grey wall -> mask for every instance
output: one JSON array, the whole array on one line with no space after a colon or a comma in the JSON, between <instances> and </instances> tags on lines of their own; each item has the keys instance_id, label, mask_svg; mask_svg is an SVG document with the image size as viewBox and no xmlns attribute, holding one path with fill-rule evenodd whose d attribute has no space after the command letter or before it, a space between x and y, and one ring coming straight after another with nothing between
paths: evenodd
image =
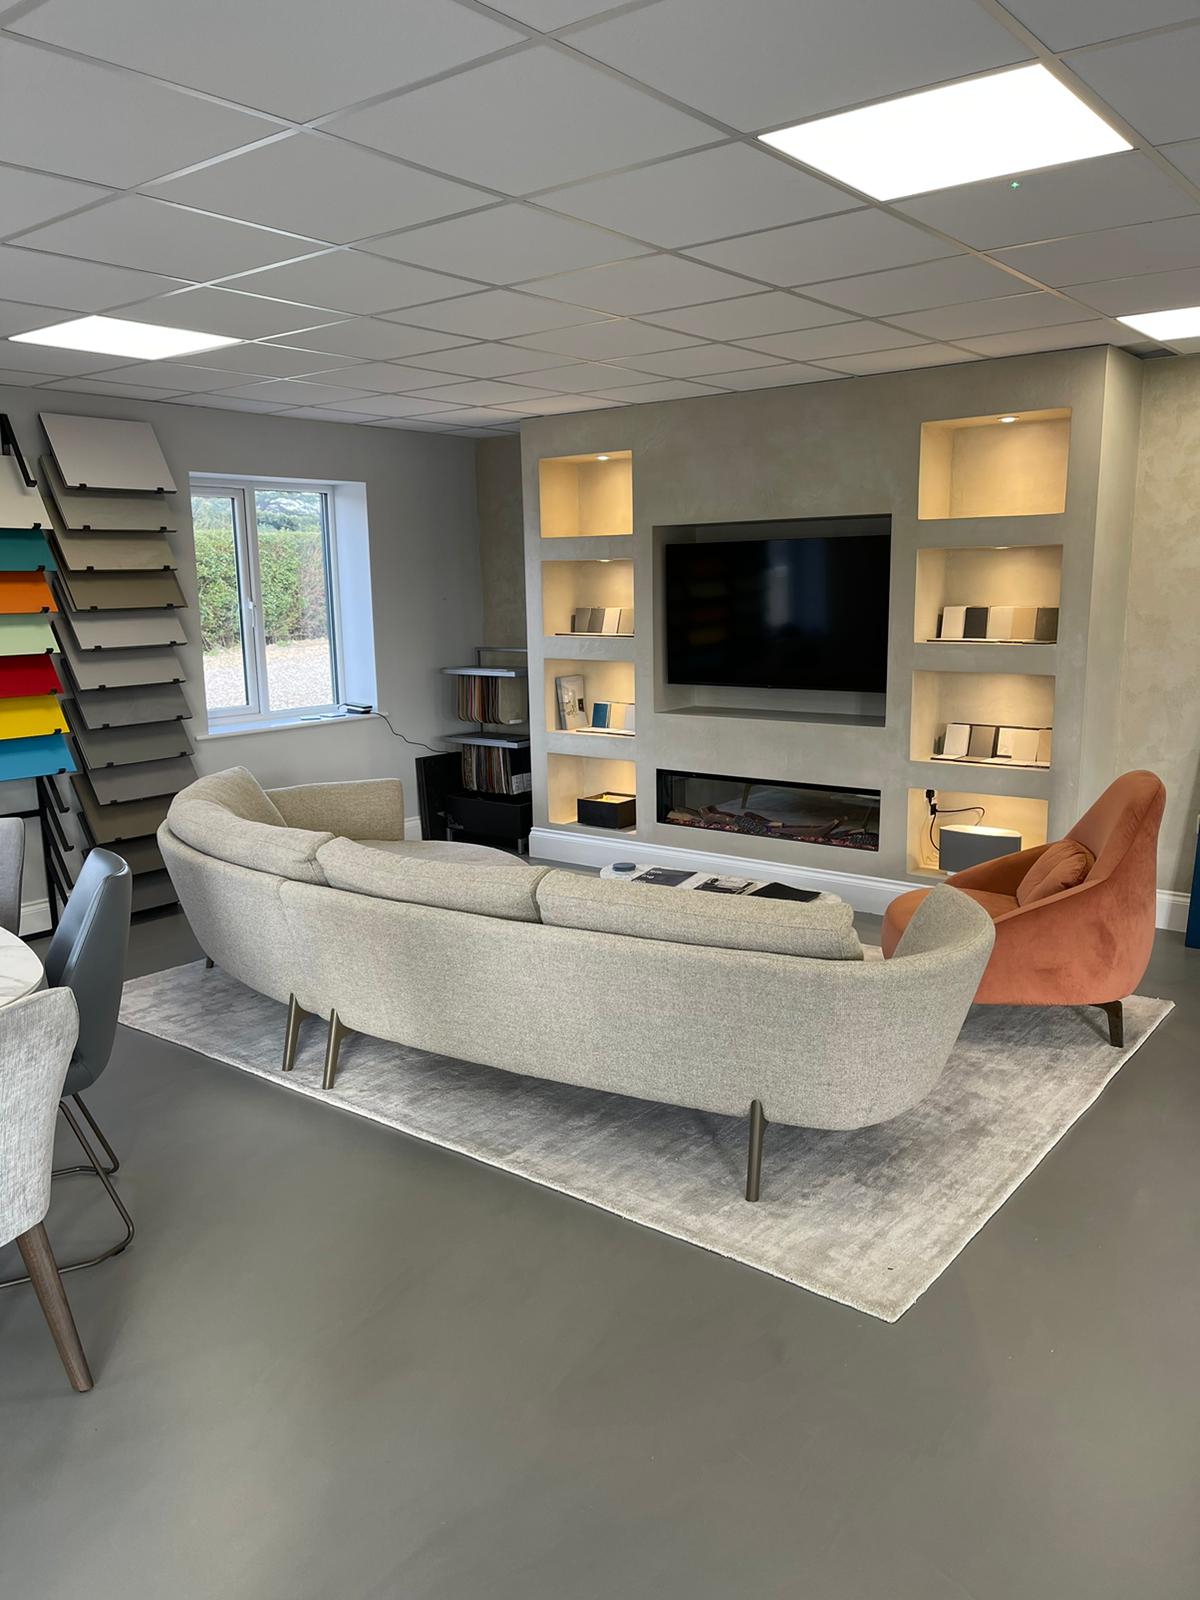
<instances>
[{"instance_id":1,"label":"grey wall","mask_svg":"<svg viewBox=\"0 0 1200 1600\"><path fill-rule=\"evenodd\" d=\"M524 646L526 635L521 445L518 435L479 441L476 448L476 463L483 597L483 639L479 642L512 647Z\"/></svg>"},{"instance_id":2,"label":"grey wall","mask_svg":"<svg viewBox=\"0 0 1200 1600\"><path fill-rule=\"evenodd\" d=\"M1123 769L1147 767L1161 775L1169 791L1159 858L1159 887L1184 892L1190 887L1200 796L1200 356L1143 362L1142 422L1134 513L1129 599L1124 638L1119 763Z\"/></svg>"},{"instance_id":3,"label":"grey wall","mask_svg":"<svg viewBox=\"0 0 1200 1600\"><path fill-rule=\"evenodd\" d=\"M180 581L193 607L195 595L194 555L186 483L191 471L363 482L366 487L378 702L397 730L419 741L456 728L441 665L464 659L481 636L480 569L473 441L429 433L281 418L230 410L0 387L0 409L11 417L25 454L34 458L44 447L38 411L136 418L152 423L178 485L179 532L171 539L180 561ZM376 718L201 740L196 751L201 772L244 763L268 784L375 775L400 776L405 783L408 815L417 813L413 757L423 753L393 736L384 721ZM191 642L184 649L188 695L196 714L191 731L201 735L205 728L198 616L193 608L183 618ZM0 786L0 811L25 803ZM32 880L41 875L37 850L28 852ZM31 880L26 900L43 893ZM342 620L353 629L352 613Z\"/></svg>"}]
</instances>

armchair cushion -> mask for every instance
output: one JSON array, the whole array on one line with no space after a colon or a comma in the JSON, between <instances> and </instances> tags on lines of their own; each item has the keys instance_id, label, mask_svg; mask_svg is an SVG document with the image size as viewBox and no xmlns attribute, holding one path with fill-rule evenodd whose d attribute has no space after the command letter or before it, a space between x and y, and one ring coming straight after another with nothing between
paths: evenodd
<instances>
[{"instance_id":1,"label":"armchair cushion","mask_svg":"<svg viewBox=\"0 0 1200 1600\"><path fill-rule=\"evenodd\" d=\"M930 891L925 889L915 889L896 898L887 906L881 937L881 944L885 957L891 957L896 951L901 939ZM979 889L963 888L962 892L987 911L994 921L1018 909L1015 896Z\"/></svg>"},{"instance_id":2,"label":"armchair cushion","mask_svg":"<svg viewBox=\"0 0 1200 1600\"><path fill-rule=\"evenodd\" d=\"M1087 877L1095 863L1095 858L1087 848L1075 840L1067 838L1051 844L1038 858L1023 877L1016 890L1017 905L1024 907L1082 883Z\"/></svg>"}]
</instances>

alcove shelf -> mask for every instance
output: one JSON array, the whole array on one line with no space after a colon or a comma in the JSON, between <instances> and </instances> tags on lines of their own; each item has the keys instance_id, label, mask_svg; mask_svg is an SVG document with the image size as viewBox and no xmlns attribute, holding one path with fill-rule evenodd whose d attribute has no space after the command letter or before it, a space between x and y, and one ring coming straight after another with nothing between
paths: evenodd
<instances>
[{"instance_id":1,"label":"alcove shelf","mask_svg":"<svg viewBox=\"0 0 1200 1600\"><path fill-rule=\"evenodd\" d=\"M484 733L443 734L447 742L460 745L476 745L511 750L522 750L529 747L530 741L527 736Z\"/></svg>"},{"instance_id":2,"label":"alcove shelf","mask_svg":"<svg viewBox=\"0 0 1200 1600\"><path fill-rule=\"evenodd\" d=\"M580 798L608 791L636 795L636 774L632 759L549 750L547 756L547 802L549 823L553 826L576 829L585 826L578 822L577 802ZM598 828L590 831L610 835L631 830Z\"/></svg>"},{"instance_id":3,"label":"alcove shelf","mask_svg":"<svg viewBox=\"0 0 1200 1600\"><path fill-rule=\"evenodd\" d=\"M581 749L583 742L595 745L599 754L602 740L610 741L615 746L622 744L629 745L635 733L609 732L605 730L577 731L565 729L560 725L557 683L559 677L583 678L584 711L590 721L595 702L604 701L635 705L635 673L632 661L593 660L589 661L560 657L549 658L543 663L544 683L544 710L543 723L548 736L553 735L556 742L552 748ZM562 740L577 740L575 745L563 745Z\"/></svg>"},{"instance_id":4,"label":"alcove shelf","mask_svg":"<svg viewBox=\"0 0 1200 1600\"><path fill-rule=\"evenodd\" d=\"M545 458L538 463L540 533L541 539L633 537L632 453L628 450Z\"/></svg>"},{"instance_id":5,"label":"alcove shelf","mask_svg":"<svg viewBox=\"0 0 1200 1600\"><path fill-rule=\"evenodd\" d=\"M528 675L527 668L517 668L482 666L448 666L440 669L443 674L453 676L508 678L523 678Z\"/></svg>"},{"instance_id":6,"label":"alcove shelf","mask_svg":"<svg viewBox=\"0 0 1200 1600\"><path fill-rule=\"evenodd\" d=\"M1028 794L1004 795L978 790L971 791L944 789L931 782L928 786L937 789L936 803L948 813L946 821L954 825L971 825L978 816L978 811L955 809L981 807L985 812L982 821L985 826L1012 829L1021 834L1021 849L1029 849L1047 841L1048 809L1047 800ZM908 794L908 834L907 871L915 877L944 877L938 865L936 846L930 844L930 817L924 788L910 788ZM935 842L940 828L934 818L933 835Z\"/></svg>"},{"instance_id":7,"label":"alcove shelf","mask_svg":"<svg viewBox=\"0 0 1200 1600\"><path fill-rule=\"evenodd\" d=\"M1049 762L1007 760L980 753L960 760L944 758L935 745L948 723L1033 730L1054 728L1055 678L1013 673L949 671L915 671L912 676L910 736L910 759L938 766L993 770L1011 770L1019 765L1034 771L1049 771Z\"/></svg>"},{"instance_id":8,"label":"alcove shelf","mask_svg":"<svg viewBox=\"0 0 1200 1600\"><path fill-rule=\"evenodd\" d=\"M921 427L918 520L1055 515L1065 511L1071 416L1066 407L927 421Z\"/></svg>"},{"instance_id":9,"label":"alcove shelf","mask_svg":"<svg viewBox=\"0 0 1200 1600\"><path fill-rule=\"evenodd\" d=\"M1002 655L1057 642L1036 637L1037 615L1059 610L1063 553L1061 544L1025 544L1021 545L926 546L917 550L914 608L914 643L940 648L985 647ZM978 637L965 639L939 638L939 622L945 607L968 607L977 612L989 612L994 608L1013 608L1015 616L1004 621L1025 623L1019 638ZM976 618L986 630L991 618Z\"/></svg>"},{"instance_id":10,"label":"alcove shelf","mask_svg":"<svg viewBox=\"0 0 1200 1600\"><path fill-rule=\"evenodd\" d=\"M576 630L571 626L575 612L582 609L633 612L634 573L632 560L569 560L547 559L542 562L542 611L545 634L552 636L581 634L585 637L632 637L631 630Z\"/></svg>"}]
</instances>

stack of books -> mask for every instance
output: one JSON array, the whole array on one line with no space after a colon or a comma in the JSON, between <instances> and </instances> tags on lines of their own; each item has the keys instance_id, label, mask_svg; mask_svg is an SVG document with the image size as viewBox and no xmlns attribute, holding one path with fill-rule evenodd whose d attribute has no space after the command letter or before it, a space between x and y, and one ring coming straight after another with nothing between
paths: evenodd
<instances>
[{"instance_id":1,"label":"stack of books","mask_svg":"<svg viewBox=\"0 0 1200 1600\"><path fill-rule=\"evenodd\" d=\"M512 750L491 746L467 745L462 748L462 780L464 788L472 791L496 794L513 795L528 793L532 788L530 749Z\"/></svg>"}]
</instances>

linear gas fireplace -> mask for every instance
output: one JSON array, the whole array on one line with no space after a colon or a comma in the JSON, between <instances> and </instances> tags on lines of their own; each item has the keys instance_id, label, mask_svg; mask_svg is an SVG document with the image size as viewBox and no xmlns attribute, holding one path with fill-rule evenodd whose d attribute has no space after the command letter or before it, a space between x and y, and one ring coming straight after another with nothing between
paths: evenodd
<instances>
[{"instance_id":1,"label":"linear gas fireplace","mask_svg":"<svg viewBox=\"0 0 1200 1600\"><path fill-rule=\"evenodd\" d=\"M881 791L788 782L739 776L659 769L657 776L658 822L672 825L754 836L788 842L825 845L878 852Z\"/></svg>"}]
</instances>

